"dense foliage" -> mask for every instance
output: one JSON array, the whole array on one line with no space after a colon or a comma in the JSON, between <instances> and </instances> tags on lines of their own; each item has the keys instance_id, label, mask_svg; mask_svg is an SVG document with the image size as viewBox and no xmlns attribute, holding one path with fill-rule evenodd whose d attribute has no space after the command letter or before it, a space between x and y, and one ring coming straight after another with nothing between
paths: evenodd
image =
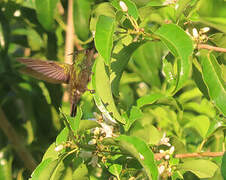
<instances>
[{"instance_id":1,"label":"dense foliage","mask_svg":"<svg viewBox=\"0 0 226 180\"><path fill-rule=\"evenodd\" d=\"M37 80L19 72L21 65L16 61L16 57L27 57L60 61L64 62L66 26L68 11L68 0L2 0L0 4L0 147L0 179L8 180L13 179L79 179L154 179L180 179L191 180L202 179L221 180L226 179L226 156L225 152L226 116L226 70L225 66L226 62L226 2L222 0L118 0L107 1L101 0L73 0L73 16L75 36L71 39L77 47L89 48L95 46L96 50L93 72L88 88L96 90L94 94L87 92L83 95L77 110L76 118L69 117L70 105L68 101L61 101L66 88L58 84L50 84L43 81Z\"/></svg>"}]
</instances>

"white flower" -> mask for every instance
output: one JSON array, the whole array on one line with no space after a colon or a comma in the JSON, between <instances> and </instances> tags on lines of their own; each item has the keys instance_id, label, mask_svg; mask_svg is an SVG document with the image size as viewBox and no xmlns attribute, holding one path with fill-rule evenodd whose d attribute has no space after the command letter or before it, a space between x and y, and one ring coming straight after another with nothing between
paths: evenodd
<instances>
[{"instance_id":1,"label":"white flower","mask_svg":"<svg viewBox=\"0 0 226 180\"><path fill-rule=\"evenodd\" d=\"M144 160L144 156L140 153L139 152L140 159L143 160Z\"/></svg>"},{"instance_id":2,"label":"white flower","mask_svg":"<svg viewBox=\"0 0 226 180\"><path fill-rule=\"evenodd\" d=\"M97 143L96 139L93 139L88 142L89 145L93 145Z\"/></svg>"},{"instance_id":3,"label":"white flower","mask_svg":"<svg viewBox=\"0 0 226 180\"><path fill-rule=\"evenodd\" d=\"M21 14L20 10L16 10L14 13L15 18L16 17L19 17Z\"/></svg>"},{"instance_id":4,"label":"white flower","mask_svg":"<svg viewBox=\"0 0 226 180\"><path fill-rule=\"evenodd\" d=\"M0 152L0 158L3 158L4 154L3 152Z\"/></svg>"},{"instance_id":5,"label":"white flower","mask_svg":"<svg viewBox=\"0 0 226 180\"><path fill-rule=\"evenodd\" d=\"M193 33L193 37L197 39L199 36L198 32L196 28L193 28L192 33Z\"/></svg>"},{"instance_id":6,"label":"white flower","mask_svg":"<svg viewBox=\"0 0 226 180\"><path fill-rule=\"evenodd\" d=\"M165 168L165 167L166 166L162 165L158 167L159 174L162 174L164 172Z\"/></svg>"},{"instance_id":7,"label":"white flower","mask_svg":"<svg viewBox=\"0 0 226 180\"><path fill-rule=\"evenodd\" d=\"M170 159L170 155L166 154L168 155L165 155L165 159L167 160Z\"/></svg>"},{"instance_id":8,"label":"white flower","mask_svg":"<svg viewBox=\"0 0 226 180\"><path fill-rule=\"evenodd\" d=\"M61 151L61 150L65 147L61 144L57 146L54 150L57 152Z\"/></svg>"},{"instance_id":9,"label":"white flower","mask_svg":"<svg viewBox=\"0 0 226 180\"><path fill-rule=\"evenodd\" d=\"M123 12L127 12L128 10L128 8L126 4L122 1L120 1L119 4Z\"/></svg>"},{"instance_id":10,"label":"white flower","mask_svg":"<svg viewBox=\"0 0 226 180\"><path fill-rule=\"evenodd\" d=\"M5 165L7 163L6 160L2 159L0 162L1 165Z\"/></svg>"},{"instance_id":11,"label":"white flower","mask_svg":"<svg viewBox=\"0 0 226 180\"><path fill-rule=\"evenodd\" d=\"M105 123L100 123L103 129L102 130L106 135L106 137L112 137L113 135L113 126L109 125Z\"/></svg>"},{"instance_id":12,"label":"white flower","mask_svg":"<svg viewBox=\"0 0 226 180\"><path fill-rule=\"evenodd\" d=\"M162 154L166 151L163 150L158 151Z\"/></svg>"},{"instance_id":13,"label":"white flower","mask_svg":"<svg viewBox=\"0 0 226 180\"><path fill-rule=\"evenodd\" d=\"M160 141L159 144L162 144L170 147L172 145L169 143L169 139L170 138L166 137L166 133L164 133L163 136Z\"/></svg>"},{"instance_id":14,"label":"white flower","mask_svg":"<svg viewBox=\"0 0 226 180\"><path fill-rule=\"evenodd\" d=\"M173 153L175 149L175 147L173 145L169 150L169 154L173 154Z\"/></svg>"},{"instance_id":15,"label":"white flower","mask_svg":"<svg viewBox=\"0 0 226 180\"><path fill-rule=\"evenodd\" d=\"M201 28L200 31L201 33L205 33L209 31L211 29L208 27L203 27L205 28Z\"/></svg>"}]
</instances>

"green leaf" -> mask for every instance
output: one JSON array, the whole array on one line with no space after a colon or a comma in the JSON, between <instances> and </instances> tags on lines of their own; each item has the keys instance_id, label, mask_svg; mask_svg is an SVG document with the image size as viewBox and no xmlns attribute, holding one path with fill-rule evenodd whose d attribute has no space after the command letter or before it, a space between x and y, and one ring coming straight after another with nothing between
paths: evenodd
<instances>
[{"instance_id":1,"label":"green leaf","mask_svg":"<svg viewBox=\"0 0 226 180\"><path fill-rule=\"evenodd\" d=\"M11 168L12 164L12 160L13 159L9 160L4 156L4 152L2 150L0 153L1 153L0 160L0 179L3 180L9 180L13 179L12 176L12 168L11 170L12 166Z\"/></svg>"},{"instance_id":2,"label":"green leaf","mask_svg":"<svg viewBox=\"0 0 226 180\"><path fill-rule=\"evenodd\" d=\"M81 120L80 123L79 130L78 128L78 133L82 133L83 131L91 129L97 127L101 127L101 125L95 121L91 120Z\"/></svg>"},{"instance_id":3,"label":"green leaf","mask_svg":"<svg viewBox=\"0 0 226 180\"><path fill-rule=\"evenodd\" d=\"M226 170L225 172L226 166L226 152L225 152L222 159L221 168L221 173L224 179L226 179Z\"/></svg>"},{"instance_id":4,"label":"green leaf","mask_svg":"<svg viewBox=\"0 0 226 180\"><path fill-rule=\"evenodd\" d=\"M48 148L43 156L42 161L43 161L50 158L55 159L57 159L59 154L56 150L55 152L55 147L56 147L55 143L52 143Z\"/></svg>"},{"instance_id":5,"label":"green leaf","mask_svg":"<svg viewBox=\"0 0 226 180\"><path fill-rule=\"evenodd\" d=\"M90 30L92 31L96 31L96 24L98 20L100 15L103 15L114 18L115 16L115 11L111 4L112 3L106 2L102 2L104 3L97 4L97 6L93 9L92 10L92 14L90 22Z\"/></svg>"},{"instance_id":6,"label":"green leaf","mask_svg":"<svg viewBox=\"0 0 226 180\"><path fill-rule=\"evenodd\" d=\"M202 71L203 78L206 85L207 86L210 98L214 101L215 105L221 110L225 117L226 115L226 98L225 83L222 77L222 73L216 59L213 54L205 50L201 50L200 52L200 56L198 57L201 63Z\"/></svg>"},{"instance_id":7,"label":"green leaf","mask_svg":"<svg viewBox=\"0 0 226 180\"><path fill-rule=\"evenodd\" d=\"M74 150L69 152L68 152L63 155L58 159L54 158L50 158L52 157L43 160L34 171L32 174L30 179L33 180L41 180L39 179L46 180L54 180L55 176L58 172L63 164L62 163L62 162L66 157L74 152Z\"/></svg>"},{"instance_id":8,"label":"green leaf","mask_svg":"<svg viewBox=\"0 0 226 180\"><path fill-rule=\"evenodd\" d=\"M93 68L94 74L94 75L92 78L92 85L95 90L94 99L99 109L106 117L108 119L114 122L114 120L111 116L111 113L116 120L124 124L125 122L124 118L123 120L117 109L115 105L114 100L112 94L110 83L107 66L105 66L103 58L99 56L96 60L96 62Z\"/></svg>"},{"instance_id":9,"label":"green leaf","mask_svg":"<svg viewBox=\"0 0 226 180\"><path fill-rule=\"evenodd\" d=\"M146 142L148 144L156 145L160 142L161 136L159 132L153 125L149 124L143 124L138 121L134 122L128 132L130 136L134 136L139 138Z\"/></svg>"},{"instance_id":10,"label":"green leaf","mask_svg":"<svg viewBox=\"0 0 226 180\"><path fill-rule=\"evenodd\" d=\"M89 0L85 0L79 1L81 0L75 0L73 8L74 7L73 11L74 17L74 26L75 32L79 39L81 39L83 41L87 40L90 34L89 27L89 22L91 11L91 3L93 3Z\"/></svg>"},{"instance_id":11,"label":"green leaf","mask_svg":"<svg viewBox=\"0 0 226 180\"><path fill-rule=\"evenodd\" d=\"M28 29L15 29L12 33L15 35L23 35L27 36L28 43L30 47L33 51L38 50L39 50L44 46L44 42L42 38L40 36L35 30L31 28L26 28Z\"/></svg>"},{"instance_id":12,"label":"green leaf","mask_svg":"<svg viewBox=\"0 0 226 180\"><path fill-rule=\"evenodd\" d=\"M108 169L108 171L114 175L119 179L120 179L119 176L120 178L120 174L122 170L122 165L116 164L111 165Z\"/></svg>"},{"instance_id":13,"label":"green leaf","mask_svg":"<svg viewBox=\"0 0 226 180\"><path fill-rule=\"evenodd\" d=\"M115 22L114 23L114 18L102 15L100 15L98 21L96 25L95 40L95 46L100 55L102 56L104 60L107 65L110 65L110 61L111 53L113 45L113 37Z\"/></svg>"},{"instance_id":14,"label":"green leaf","mask_svg":"<svg viewBox=\"0 0 226 180\"><path fill-rule=\"evenodd\" d=\"M112 89L114 95L117 96L118 96L119 83L123 72L129 61L133 53L138 47L144 43L145 42L133 42L135 43L131 43L130 45L125 47L113 58L117 59L111 63L111 66L112 72L110 76Z\"/></svg>"},{"instance_id":15,"label":"green leaf","mask_svg":"<svg viewBox=\"0 0 226 180\"><path fill-rule=\"evenodd\" d=\"M80 121L82 117L83 112L82 111L81 107L79 106L77 106L77 112L75 117L68 117L69 122L71 127L74 132L78 132L77 131L79 128Z\"/></svg>"},{"instance_id":16,"label":"green leaf","mask_svg":"<svg viewBox=\"0 0 226 180\"><path fill-rule=\"evenodd\" d=\"M208 160L200 159L196 160L186 160L182 165L181 163L180 168L184 170L185 171L189 171L193 173L200 178L209 178L213 176L216 171L218 167L217 165L212 162Z\"/></svg>"},{"instance_id":17,"label":"green leaf","mask_svg":"<svg viewBox=\"0 0 226 180\"><path fill-rule=\"evenodd\" d=\"M130 61L130 63L133 63L133 69L138 75L142 77L143 81L145 81L149 85L153 87L157 87L160 88L161 84L160 79L159 72L161 65L161 60L163 53L163 44L160 42L147 42L142 45L134 52Z\"/></svg>"},{"instance_id":18,"label":"green leaf","mask_svg":"<svg viewBox=\"0 0 226 180\"><path fill-rule=\"evenodd\" d=\"M161 98L165 97L166 96L161 93L152 93L154 94L146 95L142 97L137 100L137 105L138 107L142 107L142 106L155 103L155 102Z\"/></svg>"},{"instance_id":19,"label":"green leaf","mask_svg":"<svg viewBox=\"0 0 226 180\"><path fill-rule=\"evenodd\" d=\"M163 58L162 73L165 77L166 82L168 83L170 87L168 88L175 88L176 84L176 79L173 71L173 67L171 63L165 58Z\"/></svg>"},{"instance_id":20,"label":"green leaf","mask_svg":"<svg viewBox=\"0 0 226 180\"><path fill-rule=\"evenodd\" d=\"M133 2L129 0L123 0L123 1L126 5L128 9L128 14L134 18L136 20L137 20L139 16L137 8L134 2ZM122 10L122 9L119 4L120 0L114 0L111 2L114 7L118 10Z\"/></svg>"},{"instance_id":21,"label":"green leaf","mask_svg":"<svg viewBox=\"0 0 226 180\"><path fill-rule=\"evenodd\" d=\"M178 65L177 80L177 85L174 91L178 91L188 79L191 68L191 58L193 51L193 42L189 36L185 33L183 29L182 29L178 26L174 24L166 24L162 26L154 33L159 36L161 40L169 49L173 55L177 58L178 58L178 62L177 67Z\"/></svg>"},{"instance_id":22,"label":"green leaf","mask_svg":"<svg viewBox=\"0 0 226 180\"><path fill-rule=\"evenodd\" d=\"M37 15L38 19L41 24L47 31L51 31L53 30L54 20L54 13L58 0L36 0L35 2Z\"/></svg>"},{"instance_id":23,"label":"green leaf","mask_svg":"<svg viewBox=\"0 0 226 180\"><path fill-rule=\"evenodd\" d=\"M210 125L210 121L208 117L203 115L198 115L200 116L196 116L191 119L189 124L187 125L190 126L191 126L195 128L199 133L202 137L204 140L206 136Z\"/></svg>"},{"instance_id":24,"label":"green leaf","mask_svg":"<svg viewBox=\"0 0 226 180\"><path fill-rule=\"evenodd\" d=\"M67 127L64 127L63 131L62 129L61 131L58 135L56 139L56 146L58 146L58 145L63 143L67 141L68 140L69 130Z\"/></svg>"},{"instance_id":25,"label":"green leaf","mask_svg":"<svg viewBox=\"0 0 226 180\"><path fill-rule=\"evenodd\" d=\"M73 180L88 180L89 178L88 177L89 173L88 175L88 170L85 164L81 163L76 169L73 173Z\"/></svg>"},{"instance_id":26,"label":"green leaf","mask_svg":"<svg viewBox=\"0 0 226 180\"><path fill-rule=\"evenodd\" d=\"M143 114L141 110L137 107L136 106L132 106L132 109L130 110L130 114L129 118L126 118L127 122L126 120L126 125L124 126L125 130L125 132L126 130L127 132L130 127L134 122L135 121L138 119L142 118Z\"/></svg>"},{"instance_id":27,"label":"green leaf","mask_svg":"<svg viewBox=\"0 0 226 180\"><path fill-rule=\"evenodd\" d=\"M123 149L127 151L133 156L137 159L144 168L149 178L149 179L156 180L158 179L158 171L154 158L154 153L152 152L144 141L136 137L122 135L118 137L115 139L119 141L119 146Z\"/></svg>"}]
</instances>

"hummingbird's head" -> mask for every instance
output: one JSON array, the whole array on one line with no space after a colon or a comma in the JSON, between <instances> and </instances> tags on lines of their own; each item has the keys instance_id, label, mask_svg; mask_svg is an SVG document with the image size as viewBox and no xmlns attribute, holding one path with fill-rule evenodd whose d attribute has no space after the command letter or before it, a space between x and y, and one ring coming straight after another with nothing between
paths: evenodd
<instances>
[{"instance_id":1,"label":"hummingbird's head","mask_svg":"<svg viewBox=\"0 0 226 180\"><path fill-rule=\"evenodd\" d=\"M93 54L94 50L92 49L85 49L87 50L83 50L77 51L77 52L72 55L74 55L73 62L74 66L76 67L80 66L81 67L86 66L90 66L92 64L91 61L93 57Z\"/></svg>"}]
</instances>

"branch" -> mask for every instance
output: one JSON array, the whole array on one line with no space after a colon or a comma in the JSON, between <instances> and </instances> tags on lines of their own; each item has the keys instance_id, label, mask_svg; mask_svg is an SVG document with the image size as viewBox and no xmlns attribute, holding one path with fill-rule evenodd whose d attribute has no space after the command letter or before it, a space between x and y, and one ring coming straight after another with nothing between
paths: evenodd
<instances>
[{"instance_id":1,"label":"branch","mask_svg":"<svg viewBox=\"0 0 226 180\"><path fill-rule=\"evenodd\" d=\"M74 52L74 45L73 41L74 37L74 33L73 16L73 0L68 0L68 4L67 19L66 35L65 46L65 59L64 57L65 63L72 64L72 62L73 56L67 55ZM63 101L66 102L69 100L69 95L68 91L64 91L63 97Z\"/></svg>"},{"instance_id":2,"label":"branch","mask_svg":"<svg viewBox=\"0 0 226 180\"><path fill-rule=\"evenodd\" d=\"M182 158L193 158L197 157L195 158L206 157L214 157L223 156L224 152L201 152L199 153L190 153L180 154L176 154L175 153L174 158L184 159ZM165 157L166 154L162 153L156 153L155 155L155 159L158 160L159 160Z\"/></svg>"},{"instance_id":3,"label":"branch","mask_svg":"<svg viewBox=\"0 0 226 180\"><path fill-rule=\"evenodd\" d=\"M7 119L4 112L3 111L0 106L0 127L11 143L13 148L14 148L19 157L23 162L26 168L30 170L32 172L35 168L37 166L36 162L33 158L31 154L26 148L24 145L23 141L21 140L19 136L15 130L11 125Z\"/></svg>"},{"instance_id":4,"label":"branch","mask_svg":"<svg viewBox=\"0 0 226 180\"><path fill-rule=\"evenodd\" d=\"M226 53L226 48L222 48L213 46L206 44L198 44L197 47L199 49L206 49L214 51L222 52Z\"/></svg>"}]
</instances>

